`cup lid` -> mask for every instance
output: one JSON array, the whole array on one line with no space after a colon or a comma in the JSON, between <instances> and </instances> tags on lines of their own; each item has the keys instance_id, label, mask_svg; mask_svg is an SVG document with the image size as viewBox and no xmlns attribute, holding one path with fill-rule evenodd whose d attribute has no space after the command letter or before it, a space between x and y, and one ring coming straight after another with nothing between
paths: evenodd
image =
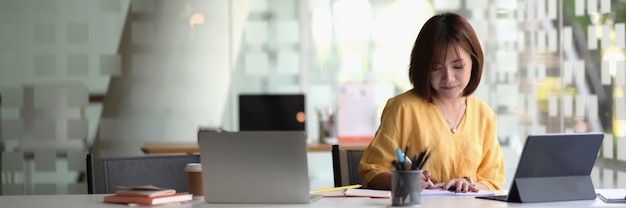
<instances>
[{"instance_id":1,"label":"cup lid","mask_svg":"<svg viewBox=\"0 0 626 208\"><path fill-rule=\"evenodd\" d=\"M201 172L202 170L201 163L188 163L186 166L185 171L192 172Z\"/></svg>"}]
</instances>

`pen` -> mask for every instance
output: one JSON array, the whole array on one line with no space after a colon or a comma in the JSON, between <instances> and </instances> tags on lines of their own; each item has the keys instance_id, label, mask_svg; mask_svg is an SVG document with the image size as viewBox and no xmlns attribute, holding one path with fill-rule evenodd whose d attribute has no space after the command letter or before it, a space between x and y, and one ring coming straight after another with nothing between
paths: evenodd
<instances>
[{"instance_id":1,"label":"pen","mask_svg":"<svg viewBox=\"0 0 626 208\"><path fill-rule=\"evenodd\" d=\"M359 188L362 186L359 184L355 184L357 185L352 185L337 187L321 189L311 191L310 193L320 193L334 191L350 189L355 188Z\"/></svg>"}]
</instances>

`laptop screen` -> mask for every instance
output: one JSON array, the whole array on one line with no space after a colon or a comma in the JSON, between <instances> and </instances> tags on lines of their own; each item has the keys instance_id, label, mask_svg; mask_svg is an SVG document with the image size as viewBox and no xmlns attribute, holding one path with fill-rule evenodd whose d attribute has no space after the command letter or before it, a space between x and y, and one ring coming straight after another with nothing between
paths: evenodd
<instances>
[{"instance_id":1,"label":"laptop screen","mask_svg":"<svg viewBox=\"0 0 626 208\"><path fill-rule=\"evenodd\" d=\"M239 96L239 131L246 131L280 130L296 131L305 131L305 96L301 94L243 94Z\"/></svg>"},{"instance_id":2,"label":"laptop screen","mask_svg":"<svg viewBox=\"0 0 626 208\"><path fill-rule=\"evenodd\" d=\"M603 137L603 133L577 133L573 134L551 134L529 135L525 144L524 151L521 156L518 165L515 178L535 177L575 176L585 176L590 175L593 166L597 157L598 153Z\"/></svg>"}]
</instances>

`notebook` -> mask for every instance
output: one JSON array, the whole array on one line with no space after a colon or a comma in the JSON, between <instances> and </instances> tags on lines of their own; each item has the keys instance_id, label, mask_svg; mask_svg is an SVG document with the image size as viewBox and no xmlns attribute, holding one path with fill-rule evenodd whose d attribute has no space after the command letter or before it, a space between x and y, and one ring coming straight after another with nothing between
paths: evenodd
<instances>
[{"instance_id":1,"label":"notebook","mask_svg":"<svg viewBox=\"0 0 626 208\"><path fill-rule=\"evenodd\" d=\"M604 135L601 133L576 133L572 134L552 134L530 135L527 137L508 195L480 196L475 198L522 203L533 202L567 201L574 200L590 200L595 199L596 195L591 179L590 175L600 149Z\"/></svg>"},{"instance_id":2,"label":"notebook","mask_svg":"<svg viewBox=\"0 0 626 208\"><path fill-rule=\"evenodd\" d=\"M201 161L203 169L202 173L204 198L207 203L250 203L273 204L296 204L309 203L323 197L319 195L310 195L307 159L307 137L305 131L253 131L231 132L217 132L199 131L198 138Z\"/></svg>"}]
</instances>

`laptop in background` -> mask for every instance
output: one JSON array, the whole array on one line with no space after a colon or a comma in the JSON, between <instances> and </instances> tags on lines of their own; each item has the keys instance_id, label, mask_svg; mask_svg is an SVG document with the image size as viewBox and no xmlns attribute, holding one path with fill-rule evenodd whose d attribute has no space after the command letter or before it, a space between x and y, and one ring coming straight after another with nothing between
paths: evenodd
<instances>
[{"instance_id":1,"label":"laptop in background","mask_svg":"<svg viewBox=\"0 0 626 208\"><path fill-rule=\"evenodd\" d=\"M553 134L529 135L525 143L508 195L484 196L479 196L475 198L488 199L510 202L517 202L521 203L534 202L566 201L573 200L588 200L595 199L596 195L590 175L596 160L604 137L603 133L575 133L571 134Z\"/></svg>"},{"instance_id":2,"label":"laptop in background","mask_svg":"<svg viewBox=\"0 0 626 208\"><path fill-rule=\"evenodd\" d=\"M309 203L322 197L321 195L310 195L307 159L307 137L305 131L253 131L231 132L218 132L200 131L197 136L200 149L200 159L203 168L202 172L204 197L207 203L256 203L279 204L292 204Z\"/></svg>"}]
</instances>

